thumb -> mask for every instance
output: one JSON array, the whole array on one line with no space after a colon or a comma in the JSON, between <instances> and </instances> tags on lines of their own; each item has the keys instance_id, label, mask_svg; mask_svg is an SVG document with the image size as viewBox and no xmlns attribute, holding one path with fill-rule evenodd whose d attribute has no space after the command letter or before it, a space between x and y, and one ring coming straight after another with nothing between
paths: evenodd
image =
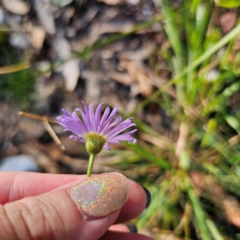
<instances>
[{"instance_id":1,"label":"thumb","mask_svg":"<svg viewBox=\"0 0 240 240\"><path fill-rule=\"evenodd\" d=\"M70 189L64 186L59 189L37 196L24 198L15 202L5 204L4 206L0 205L0 224L1 228L0 235L0 239L71 239L92 240L99 239L115 221L122 207L128 198L129 186L128 180L122 175L118 173L106 173L88 178L83 182L75 186L70 186Z\"/></svg>"}]
</instances>

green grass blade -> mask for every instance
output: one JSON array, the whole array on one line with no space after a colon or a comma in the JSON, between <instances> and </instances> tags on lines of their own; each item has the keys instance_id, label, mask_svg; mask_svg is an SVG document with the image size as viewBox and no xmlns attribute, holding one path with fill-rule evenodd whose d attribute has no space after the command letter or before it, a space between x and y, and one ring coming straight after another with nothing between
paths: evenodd
<instances>
[{"instance_id":1,"label":"green grass blade","mask_svg":"<svg viewBox=\"0 0 240 240\"><path fill-rule=\"evenodd\" d=\"M172 47L175 54L175 55L172 59L172 61L174 69L175 74L178 74L184 66L183 47L180 36L179 29L176 25L175 22L175 12L172 10L168 0L162 0L161 3L164 19L166 19L164 23L166 34L167 32L168 39L170 42ZM178 101L183 102L185 97L183 96L185 96L184 91L185 93L184 86L185 86L183 81L181 81L176 87L178 97Z\"/></svg>"},{"instance_id":2,"label":"green grass blade","mask_svg":"<svg viewBox=\"0 0 240 240\"><path fill-rule=\"evenodd\" d=\"M190 71L191 71L202 63L222 47L225 45L240 32L240 24L227 34L219 41L210 48L191 64L187 67L180 73L173 78L167 83L157 90L150 96L141 102L134 112L136 112L140 109L147 105L147 104L155 99L163 92L167 89L174 84L178 83L184 75L185 75Z\"/></svg>"},{"instance_id":3,"label":"green grass blade","mask_svg":"<svg viewBox=\"0 0 240 240\"><path fill-rule=\"evenodd\" d=\"M165 160L160 158L141 147L135 144L132 144L130 143L125 145L127 146L133 150L134 150L135 153L144 158L157 165L162 168L162 169L167 170L171 169L171 165Z\"/></svg>"},{"instance_id":4,"label":"green grass blade","mask_svg":"<svg viewBox=\"0 0 240 240\"><path fill-rule=\"evenodd\" d=\"M167 34L169 40L172 46L176 56L178 59L180 65L179 68L182 64L183 56L183 52L182 45L180 39L179 29L178 31L174 21L174 17L175 13L173 12L171 8L168 0L162 0L161 3L164 19L166 19L165 22L165 30Z\"/></svg>"},{"instance_id":5,"label":"green grass blade","mask_svg":"<svg viewBox=\"0 0 240 240\"><path fill-rule=\"evenodd\" d=\"M221 235L221 234L217 228L216 227L214 223L209 219L207 219L206 222L209 229L211 233L215 240L224 240L224 239Z\"/></svg>"},{"instance_id":6,"label":"green grass blade","mask_svg":"<svg viewBox=\"0 0 240 240\"><path fill-rule=\"evenodd\" d=\"M189 188L188 191L188 195L191 201L194 211L197 222L197 224L201 233L202 237L203 240L208 240L212 239L210 237L209 231L207 226L206 221L207 220L203 210L200 202L197 196L192 188Z\"/></svg>"}]
</instances>

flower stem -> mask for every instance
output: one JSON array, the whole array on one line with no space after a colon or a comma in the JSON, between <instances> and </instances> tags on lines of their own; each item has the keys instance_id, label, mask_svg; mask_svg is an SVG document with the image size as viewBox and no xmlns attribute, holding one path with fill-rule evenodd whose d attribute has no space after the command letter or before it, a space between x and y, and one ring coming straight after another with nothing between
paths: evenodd
<instances>
[{"instance_id":1,"label":"flower stem","mask_svg":"<svg viewBox=\"0 0 240 240\"><path fill-rule=\"evenodd\" d=\"M89 157L88 169L87 172L87 177L90 177L92 172L93 165L95 157L95 156L96 155L91 153Z\"/></svg>"}]
</instances>

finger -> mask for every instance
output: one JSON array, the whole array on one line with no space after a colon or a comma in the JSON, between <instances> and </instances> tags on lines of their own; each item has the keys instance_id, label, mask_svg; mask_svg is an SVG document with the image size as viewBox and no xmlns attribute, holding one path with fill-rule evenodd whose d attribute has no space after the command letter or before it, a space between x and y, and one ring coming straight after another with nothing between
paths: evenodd
<instances>
[{"instance_id":1,"label":"finger","mask_svg":"<svg viewBox=\"0 0 240 240\"><path fill-rule=\"evenodd\" d=\"M114 231L127 232L132 232L130 230L126 225L122 224L114 224L116 225L112 225L109 229L110 231Z\"/></svg>"},{"instance_id":2,"label":"finger","mask_svg":"<svg viewBox=\"0 0 240 240\"><path fill-rule=\"evenodd\" d=\"M145 208L149 205L148 198L144 189L144 188L135 182L133 181L131 181L129 196L127 201L124 206L123 206L119 215L116 221L116 223L121 223L129 221L132 219L133 219L140 215Z\"/></svg>"},{"instance_id":3,"label":"finger","mask_svg":"<svg viewBox=\"0 0 240 240\"><path fill-rule=\"evenodd\" d=\"M129 182L123 175L116 173L110 173L108 174L103 174L88 178L84 181L76 186L72 186L70 192L66 189L59 189L34 197L27 197L17 201L6 204L0 207L0 226L2 226L0 233L0 239L71 239L92 240L99 239L115 221L120 211L120 209L128 197L129 186Z\"/></svg>"},{"instance_id":4,"label":"finger","mask_svg":"<svg viewBox=\"0 0 240 240\"><path fill-rule=\"evenodd\" d=\"M0 180L1 178L0 187L0 204L4 204L4 203L18 200L27 196L36 196L43 193L50 191L68 183L70 183L78 180L79 181L83 180L86 177L83 175L75 175L53 174L33 173L29 172L0 172Z\"/></svg>"},{"instance_id":5,"label":"finger","mask_svg":"<svg viewBox=\"0 0 240 240\"><path fill-rule=\"evenodd\" d=\"M146 236L141 234L133 233L122 232L114 231L109 231L103 235L100 239L101 240L124 240L122 239L127 240L152 240L152 238Z\"/></svg>"},{"instance_id":6,"label":"finger","mask_svg":"<svg viewBox=\"0 0 240 240\"><path fill-rule=\"evenodd\" d=\"M128 180L130 185L128 198L126 202L123 207L122 207L118 217L115 223L121 223L129 221L135 218L140 215L145 208L148 204L148 198L144 189L144 188L137 183L131 180ZM69 183L69 186L73 185L71 184L73 183Z\"/></svg>"},{"instance_id":7,"label":"finger","mask_svg":"<svg viewBox=\"0 0 240 240\"><path fill-rule=\"evenodd\" d=\"M127 224L116 224L111 226L108 230L113 231L128 232L137 233L138 231L136 225L129 223Z\"/></svg>"},{"instance_id":8,"label":"finger","mask_svg":"<svg viewBox=\"0 0 240 240\"><path fill-rule=\"evenodd\" d=\"M74 175L52 174L33 173L27 172L0 172L0 180L1 178L0 187L0 204L3 204L21 199L28 196L36 196L43 193L59 188L66 188L67 183L69 187L85 179L85 175ZM117 220L116 219L116 223L126 222L138 216L144 210L145 206L149 204L147 200L146 193L140 185L133 181L129 180L130 182L130 190L128 200L122 208Z\"/></svg>"}]
</instances>

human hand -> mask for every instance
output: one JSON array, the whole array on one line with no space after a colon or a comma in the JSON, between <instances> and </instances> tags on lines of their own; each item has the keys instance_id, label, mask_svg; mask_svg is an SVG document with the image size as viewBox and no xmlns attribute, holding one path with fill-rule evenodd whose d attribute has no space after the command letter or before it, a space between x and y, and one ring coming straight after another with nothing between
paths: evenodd
<instances>
[{"instance_id":1,"label":"human hand","mask_svg":"<svg viewBox=\"0 0 240 240\"><path fill-rule=\"evenodd\" d=\"M83 175L61 175L21 172L0 172L0 239L4 240L15 239L69 239L94 240L99 239L106 240L111 239L118 240L122 239L127 240L149 240L150 238L140 234L132 233L123 224L119 224L130 220L138 216L144 209L147 204L147 199L146 194L142 187L135 182L127 179L122 175L115 173L96 175L90 178ZM102 201L98 202L92 202L100 190L103 195ZM98 188L103 186L102 190Z\"/></svg>"}]
</instances>

